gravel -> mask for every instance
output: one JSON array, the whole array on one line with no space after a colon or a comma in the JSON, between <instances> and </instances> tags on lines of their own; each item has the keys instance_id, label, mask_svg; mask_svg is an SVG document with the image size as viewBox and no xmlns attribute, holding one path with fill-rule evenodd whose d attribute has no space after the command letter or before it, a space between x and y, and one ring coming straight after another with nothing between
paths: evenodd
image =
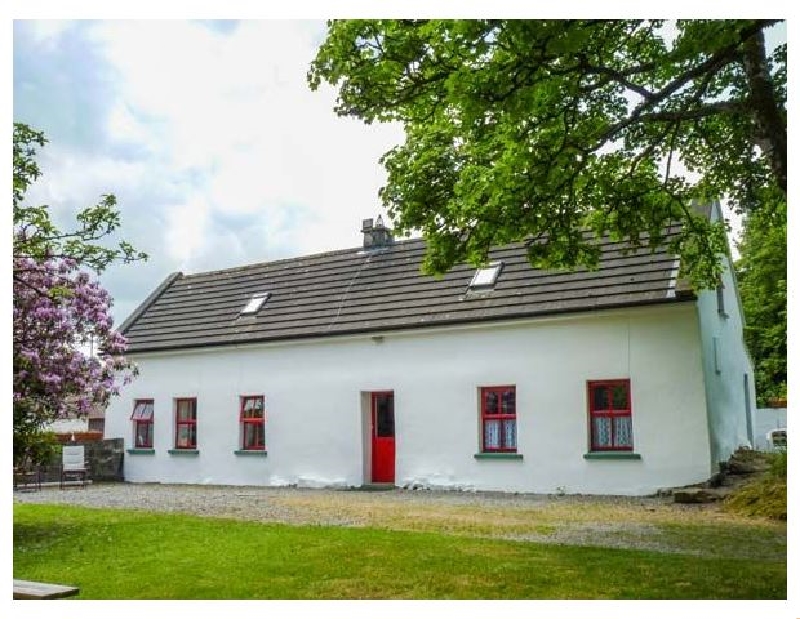
<instances>
[{"instance_id":1,"label":"gravel","mask_svg":"<svg viewBox=\"0 0 800 619\"><path fill-rule=\"evenodd\" d=\"M102 508L140 509L156 511L188 513L202 516L237 517L242 519L293 524L334 524L347 525L358 524L351 518L318 519L317 510L288 507L285 503L300 500L306 507L315 503L327 505L350 501L367 505L396 505L401 509L419 506L475 506L483 508L509 509L546 507L554 503L565 505L580 505L595 504L629 506L663 505L668 503L667 499L653 497L565 496L424 490L402 490L360 491L356 490L249 487L119 483L115 484L94 484L84 487L45 487L38 491L14 492L15 500L22 503L63 504Z\"/></svg>"},{"instance_id":2,"label":"gravel","mask_svg":"<svg viewBox=\"0 0 800 619\"><path fill-rule=\"evenodd\" d=\"M371 526L401 530L435 531L530 542L643 549L656 551L707 554L703 549L680 543L663 534L661 525L682 520L694 523L710 523L723 516L716 508L676 505L667 497L566 496L419 490L355 491L351 490L116 483L64 488L46 487L34 492L14 492L15 501L20 503L63 504L97 508L138 509L296 525ZM748 554L750 550L728 550L725 554Z\"/></svg>"}]
</instances>

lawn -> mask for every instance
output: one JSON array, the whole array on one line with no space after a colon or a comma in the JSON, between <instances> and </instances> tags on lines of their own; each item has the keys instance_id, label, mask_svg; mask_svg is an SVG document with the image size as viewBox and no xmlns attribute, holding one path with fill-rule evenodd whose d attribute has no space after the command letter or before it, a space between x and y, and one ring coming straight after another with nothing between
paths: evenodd
<instances>
[{"instance_id":1,"label":"lawn","mask_svg":"<svg viewBox=\"0 0 800 619\"><path fill-rule=\"evenodd\" d=\"M83 599L350 599L379 598L446 599L497 598L520 599L786 599L786 562L782 560L697 556L675 553L531 543L422 531L401 531L372 528L282 525L129 510L94 509L49 505L14 504L14 578L78 585Z\"/></svg>"}]
</instances>

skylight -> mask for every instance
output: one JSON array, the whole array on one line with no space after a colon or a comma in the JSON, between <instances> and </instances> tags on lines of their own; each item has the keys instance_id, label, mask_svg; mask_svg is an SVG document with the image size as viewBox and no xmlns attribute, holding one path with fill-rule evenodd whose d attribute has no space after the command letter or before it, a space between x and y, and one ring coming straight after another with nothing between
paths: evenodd
<instances>
[{"instance_id":1,"label":"skylight","mask_svg":"<svg viewBox=\"0 0 800 619\"><path fill-rule=\"evenodd\" d=\"M253 314L257 312L261 307L265 301L269 298L270 294L271 293L267 292L263 293L255 293L241 312L241 314Z\"/></svg>"},{"instance_id":2,"label":"skylight","mask_svg":"<svg viewBox=\"0 0 800 619\"><path fill-rule=\"evenodd\" d=\"M484 288L494 286L502 268L503 264L502 262L495 262L486 267L477 269L477 270L470 284L469 288Z\"/></svg>"}]
</instances>

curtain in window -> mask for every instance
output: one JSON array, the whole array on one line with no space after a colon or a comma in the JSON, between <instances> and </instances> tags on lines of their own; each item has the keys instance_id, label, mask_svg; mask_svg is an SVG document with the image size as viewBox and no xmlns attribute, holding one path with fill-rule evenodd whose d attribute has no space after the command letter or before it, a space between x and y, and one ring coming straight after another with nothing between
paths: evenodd
<instances>
[{"instance_id":1,"label":"curtain in window","mask_svg":"<svg viewBox=\"0 0 800 619\"><path fill-rule=\"evenodd\" d=\"M593 424L593 442L596 447L609 447L612 445L611 438L611 419L604 417L596 417L592 420Z\"/></svg>"},{"instance_id":2,"label":"curtain in window","mask_svg":"<svg viewBox=\"0 0 800 619\"><path fill-rule=\"evenodd\" d=\"M500 449L500 420L486 420L484 424L484 448L488 450L493 449Z\"/></svg>"}]
</instances>

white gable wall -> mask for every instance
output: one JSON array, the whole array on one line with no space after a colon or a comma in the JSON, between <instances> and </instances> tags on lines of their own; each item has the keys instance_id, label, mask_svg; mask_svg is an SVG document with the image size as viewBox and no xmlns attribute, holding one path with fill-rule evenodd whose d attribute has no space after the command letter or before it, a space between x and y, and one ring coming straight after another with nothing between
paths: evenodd
<instances>
[{"instance_id":1,"label":"white gable wall","mask_svg":"<svg viewBox=\"0 0 800 619\"><path fill-rule=\"evenodd\" d=\"M712 443L711 447L712 467L727 459L736 448L743 445L752 445L754 437L749 435L747 415L749 398L750 429L752 433L753 416L756 402L753 367L743 340L743 322L729 260L724 256L723 288L725 316L718 312L717 296L714 290L701 291L697 295L697 305L702 334L704 374L708 401L709 423ZM745 395L745 373L747 377L747 389L749 396Z\"/></svg>"},{"instance_id":2,"label":"white gable wall","mask_svg":"<svg viewBox=\"0 0 800 619\"><path fill-rule=\"evenodd\" d=\"M264 485L360 485L371 481L365 478L362 393L393 389L395 396L396 484L549 493L645 494L706 479L710 473L709 439L696 307L688 303L456 329L432 329L385 335L380 343L367 336L268 345L136 355L141 375L111 403L107 416L107 437L124 436L127 448L132 447L131 415L134 398L155 399L155 455L125 455L125 476L128 481ZM641 460L588 461L587 380L631 378L634 448ZM480 442L478 387L516 384L519 461L476 460ZM234 455L239 445L239 395L265 395L267 458ZM174 439L173 397L197 397L199 456L169 455Z\"/></svg>"},{"instance_id":3,"label":"white gable wall","mask_svg":"<svg viewBox=\"0 0 800 619\"><path fill-rule=\"evenodd\" d=\"M719 462L726 460L738 446L753 445L753 418L756 402L753 367L743 339L744 321L737 287L728 256L722 256L724 270L722 275L724 315L719 314L716 290L707 290L697 293L697 306L700 324L703 353L703 368L707 394L711 447L712 469L716 470ZM717 220L721 217L719 203L712 205L712 219ZM748 407L750 419L748 424ZM747 379L745 388L745 374Z\"/></svg>"}]
</instances>

